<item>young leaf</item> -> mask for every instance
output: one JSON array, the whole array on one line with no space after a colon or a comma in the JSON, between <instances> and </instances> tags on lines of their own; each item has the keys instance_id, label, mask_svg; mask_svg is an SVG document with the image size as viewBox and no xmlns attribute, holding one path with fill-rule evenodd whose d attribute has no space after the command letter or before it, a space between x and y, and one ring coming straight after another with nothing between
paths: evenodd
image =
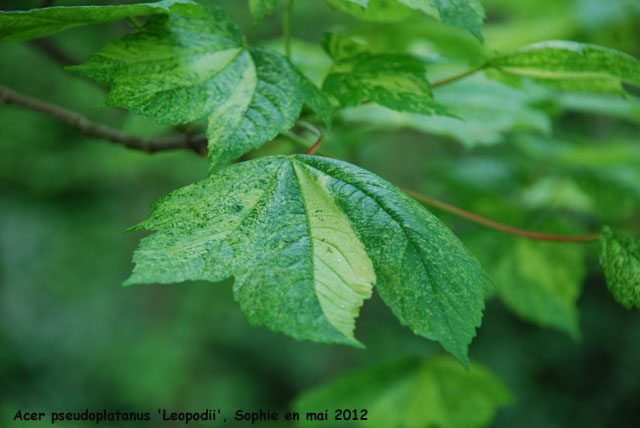
<instances>
[{"instance_id":1,"label":"young leaf","mask_svg":"<svg viewBox=\"0 0 640 428\"><path fill-rule=\"evenodd\" d=\"M564 111L568 111L607 116L620 119L626 120L640 125L640 99L633 96L621 97L616 95L591 93L567 92L557 92L552 95L552 101L560 108Z\"/></svg>"},{"instance_id":2,"label":"young leaf","mask_svg":"<svg viewBox=\"0 0 640 428\"><path fill-rule=\"evenodd\" d=\"M327 34L324 41L325 48L336 64L323 83L323 91L338 100L343 107L356 106L364 100L368 100L395 110L427 115L439 114L448 115L447 109L434 101L429 82L426 78L426 70L422 63L411 55L393 54L368 54L366 47L349 39L331 34Z\"/></svg>"},{"instance_id":3,"label":"young leaf","mask_svg":"<svg viewBox=\"0 0 640 428\"><path fill-rule=\"evenodd\" d=\"M326 0L330 5L343 11L361 20L375 22L398 22L406 20L412 17L420 16L418 12L396 0Z\"/></svg>"},{"instance_id":4,"label":"young leaf","mask_svg":"<svg viewBox=\"0 0 640 428\"><path fill-rule=\"evenodd\" d=\"M344 0L358 5L364 8L366 8L370 0Z\"/></svg>"},{"instance_id":5,"label":"young leaf","mask_svg":"<svg viewBox=\"0 0 640 428\"><path fill-rule=\"evenodd\" d=\"M472 64L480 64L486 57L485 48L473 36L454 27L438 22L431 22L427 26L422 18L398 23L364 23L355 28L348 28L348 34L366 41L369 46L375 47L375 52L408 52L424 54L438 61L445 58L455 59Z\"/></svg>"},{"instance_id":6,"label":"young leaf","mask_svg":"<svg viewBox=\"0 0 640 428\"><path fill-rule=\"evenodd\" d=\"M157 2L122 5L88 6L65 6L34 9L25 11L14 11L10 12L0 11L0 43L5 43L47 36L66 29L82 25L108 22L139 15L165 14L169 13L195 17L203 17L203 11L196 2L189 0L163 0Z\"/></svg>"},{"instance_id":7,"label":"young leaf","mask_svg":"<svg viewBox=\"0 0 640 428\"><path fill-rule=\"evenodd\" d=\"M390 129L405 128L414 129L428 134L448 137L460 142L469 147L495 144L504 141L504 134L517 130L529 130L541 133L551 133L551 122L549 116L543 111L535 108L537 99L523 91L495 82L475 78L459 81L438 89L438 100L448 107L450 112L459 117L429 116L394 111L372 104L368 104L340 111L341 119L351 123L367 123L379 129Z\"/></svg>"},{"instance_id":8,"label":"young leaf","mask_svg":"<svg viewBox=\"0 0 640 428\"><path fill-rule=\"evenodd\" d=\"M361 369L338 378L299 396L292 405L293 410L305 416L307 412L316 412L326 409L367 409L367 420L357 421L336 422L336 426L365 426L375 428L412 428L427 427L450 428L476 428L488 426L494 418L498 408L508 405L513 401L512 395L503 383L485 368L473 362L468 372L454 361L444 357L437 357L428 360L408 359ZM319 422L307 421L303 416L297 426L315 426Z\"/></svg>"},{"instance_id":9,"label":"young leaf","mask_svg":"<svg viewBox=\"0 0 640 428\"><path fill-rule=\"evenodd\" d=\"M603 269L609 290L620 304L628 309L634 306L640 309L640 241L628 235L611 231L607 226L603 231L601 240L600 263Z\"/></svg>"},{"instance_id":10,"label":"young leaf","mask_svg":"<svg viewBox=\"0 0 640 428\"><path fill-rule=\"evenodd\" d=\"M428 7L425 0L399 0L408 5L418 5L422 11L428 14L429 6L438 11L438 19L442 22L460 28L465 29L481 42L484 41L481 32L482 26L485 16L484 8L480 0L430 0Z\"/></svg>"},{"instance_id":11,"label":"young leaf","mask_svg":"<svg viewBox=\"0 0 640 428\"><path fill-rule=\"evenodd\" d=\"M395 22L407 19L422 13L432 17L444 23L466 30L479 40L482 41L481 29L485 14L483 6L479 0L328 0L329 3L360 19L378 22Z\"/></svg>"},{"instance_id":12,"label":"young leaf","mask_svg":"<svg viewBox=\"0 0 640 428\"><path fill-rule=\"evenodd\" d=\"M370 295L373 284L397 317L417 334L437 341L464 363L468 363L467 348L481 320L486 277L479 265L452 233L425 209L398 189L371 173L343 162L316 156L266 157L231 166L203 181L176 191L156 202L151 217L135 228L157 231L143 240L134 256L135 268L126 284L200 280L218 281L235 275L234 295L251 324L261 324L299 339L357 345L353 332L359 307Z\"/></svg>"},{"instance_id":13,"label":"young leaf","mask_svg":"<svg viewBox=\"0 0 640 428\"><path fill-rule=\"evenodd\" d=\"M522 77L528 77L545 84L564 89L599 92L624 92L622 82L640 86L640 61L634 57L618 51L600 46L568 41L547 41L527 46L513 52L505 53L499 53L489 60L489 66L496 69L498 73L488 74L517 85Z\"/></svg>"},{"instance_id":14,"label":"young leaf","mask_svg":"<svg viewBox=\"0 0 640 428\"><path fill-rule=\"evenodd\" d=\"M527 240L523 238L510 239L509 245L502 248L493 256L498 258L492 264L493 269L488 270L496 284L500 298L514 313L523 318L545 327L552 327L564 331L574 338L579 338L579 314L576 304L581 291L584 276L583 257L580 247Z\"/></svg>"},{"instance_id":15,"label":"young leaf","mask_svg":"<svg viewBox=\"0 0 640 428\"><path fill-rule=\"evenodd\" d=\"M321 87L324 79L333 65L333 62L321 45L317 43L309 42L298 39L292 38L290 42L291 61L301 73L317 86ZM261 46L272 50L284 55L286 51L281 39L272 39L262 44Z\"/></svg>"},{"instance_id":16,"label":"young leaf","mask_svg":"<svg viewBox=\"0 0 640 428\"><path fill-rule=\"evenodd\" d=\"M327 122L331 121L332 108L325 96L310 82L282 55L260 48L249 48L239 29L220 8L211 6L205 18L186 18L173 15L150 18L143 31L112 42L82 65L69 68L113 87L106 104L121 106L164 123L176 124L190 122L203 117L208 118L209 124L206 134L209 141L210 168L216 167L262 145L293 126L300 113L303 103L307 103Z\"/></svg>"},{"instance_id":17,"label":"young leaf","mask_svg":"<svg viewBox=\"0 0 640 428\"><path fill-rule=\"evenodd\" d=\"M266 16L272 14L280 1L281 0L249 0L249 4L250 10L254 23L258 23L260 21Z\"/></svg>"}]
</instances>

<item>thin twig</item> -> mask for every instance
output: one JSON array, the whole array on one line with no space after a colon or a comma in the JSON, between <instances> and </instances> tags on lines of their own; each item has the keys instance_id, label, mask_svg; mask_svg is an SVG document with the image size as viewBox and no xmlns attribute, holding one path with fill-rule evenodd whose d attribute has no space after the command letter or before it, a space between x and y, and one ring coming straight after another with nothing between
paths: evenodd
<instances>
[{"instance_id":1,"label":"thin twig","mask_svg":"<svg viewBox=\"0 0 640 428\"><path fill-rule=\"evenodd\" d=\"M6 104L16 104L41 113L53 118L79 131L87 136L106 140L123 145L126 147L151 153L164 150L185 149L191 150L201 155L205 156L207 140L204 135L193 135L189 134L169 137L148 138L126 133L114 128L95 122L76 112L21 94L10 88L0 85L0 101Z\"/></svg>"},{"instance_id":2,"label":"thin twig","mask_svg":"<svg viewBox=\"0 0 640 428\"><path fill-rule=\"evenodd\" d=\"M130 16L126 18L128 22L140 32L145 31L145 30L141 23L135 17L131 16Z\"/></svg>"},{"instance_id":3,"label":"thin twig","mask_svg":"<svg viewBox=\"0 0 640 428\"><path fill-rule=\"evenodd\" d=\"M285 48L285 51L287 59L291 59L291 32L293 9L293 4L294 0L287 0L287 3L283 23L283 32Z\"/></svg>"},{"instance_id":4,"label":"thin twig","mask_svg":"<svg viewBox=\"0 0 640 428\"><path fill-rule=\"evenodd\" d=\"M148 138L124 133L117 129L95 122L80 114L52 104L24 95L0 84L0 101L6 104L14 104L22 106L49 116L76 129L87 136L103 139L123 145L128 148L145 151L151 153L158 151L181 149L189 149L203 156L206 155L206 147L207 141L204 135L195 135L189 134L178 136L155 138ZM601 234L579 235L567 235L547 234L520 229L497 222L467 211L433 198L408 189L399 188L410 196L419 201L439 208L447 212L485 226L507 233L537 240L564 242L586 242L600 239ZM323 133L312 124L300 119L296 124L314 133L317 137L316 141L304 154L309 155L316 153L323 140ZM296 137L294 141L304 145Z\"/></svg>"},{"instance_id":5,"label":"thin twig","mask_svg":"<svg viewBox=\"0 0 640 428\"><path fill-rule=\"evenodd\" d=\"M29 44L54 61L63 67L71 65L75 65L79 64L79 61L58 46L53 40L46 38L41 38L28 41ZM76 74L76 76L90 82L104 90L108 88L99 82L83 75Z\"/></svg>"},{"instance_id":6,"label":"thin twig","mask_svg":"<svg viewBox=\"0 0 640 428\"><path fill-rule=\"evenodd\" d=\"M41 39L36 39L29 41L29 43L43 53L56 62L64 66L73 65L77 64L79 62L73 58L64 51L58 47L59 46L49 39L43 38Z\"/></svg>"},{"instance_id":7,"label":"thin twig","mask_svg":"<svg viewBox=\"0 0 640 428\"><path fill-rule=\"evenodd\" d=\"M600 238L601 234L579 235L568 235L550 234L542 233L520 229L507 225L492 220L464 210L434 198L424 195L412 190L400 187L400 189L415 199L422 202L439 208L447 212L474 222L509 234L516 235L536 240L563 242L586 242L596 240ZM321 131L310 123L301 119L296 124L316 134L317 138L316 142L305 152L305 155L312 155L317 151L323 140L323 135ZM302 145L306 143L294 134L289 137L297 143Z\"/></svg>"},{"instance_id":8,"label":"thin twig","mask_svg":"<svg viewBox=\"0 0 640 428\"><path fill-rule=\"evenodd\" d=\"M600 238L601 234L577 235L568 235L550 234L542 233L520 229L501 223L464 210L434 198L427 196L406 188L398 187L403 191L418 201L434 206L457 216L499 231L536 240L562 242L587 242L596 240ZM310 123L300 119L296 124L309 130L317 135L317 140L305 153L305 155L311 155L315 153L322 142L323 138L322 132ZM298 144L305 147L307 143L295 134L291 133L284 134ZM322 153L322 156L331 157L328 153Z\"/></svg>"},{"instance_id":9,"label":"thin twig","mask_svg":"<svg viewBox=\"0 0 640 428\"><path fill-rule=\"evenodd\" d=\"M436 88L453 82L473 74L485 68L487 64L484 64L468 70L464 72L451 76L435 82L431 83L431 88Z\"/></svg>"},{"instance_id":10,"label":"thin twig","mask_svg":"<svg viewBox=\"0 0 640 428\"><path fill-rule=\"evenodd\" d=\"M436 199L405 188L399 188L418 201L437 207L447 212L474 222L503 232L536 240L563 242L586 242L596 240L600 238L601 234L577 235L564 235L540 233L516 228L486 218L459 208Z\"/></svg>"},{"instance_id":11,"label":"thin twig","mask_svg":"<svg viewBox=\"0 0 640 428\"><path fill-rule=\"evenodd\" d=\"M324 138L323 133L319 129L309 122L302 120L297 120L296 124L312 132L316 135L316 141L306 150L305 155L312 155L318 150L322 143Z\"/></svg>"}]
</instances>

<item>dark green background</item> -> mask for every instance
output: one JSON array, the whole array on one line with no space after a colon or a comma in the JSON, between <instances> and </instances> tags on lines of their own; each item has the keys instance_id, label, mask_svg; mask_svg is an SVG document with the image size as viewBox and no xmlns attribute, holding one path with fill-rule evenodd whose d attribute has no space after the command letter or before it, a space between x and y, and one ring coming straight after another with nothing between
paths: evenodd
<instances>
[{"instance_id":1,"label":"dark green background","mask_svg":"<svg viewBox=\"0 0 640 428\"><path fill-rule=\"evenodd\" d=\"M120 288L131 269L130 257L142 233L121 234L124 229L147 217L151 202L172 190L206 176L206 159L184 151L149 155L85 137L55 121L19 107L0 105L0 426L8 425L17 408L44 411L107 409L156 412L161 407L178 410L284 408L298 394L346 370L407 355L427 356L441 351L436 344L416 336L400 325L377 296L363 306L356 333L368 350L299 342L263 328L249 327L233 300L230 282ZM516 128L506 133L503 143L469 149L455 141L404 130L377 131L369 126L338 123L328 136L325 148L402 186L417 189L477 212L519 226L535 228L557 217L594 231L605 222L640 236L640 182L630 188L596 180L598 167L586 170L548 161L548 136L530 135ZM587 276L580 301L582 341L576 342L563 333L525 323L507 311L498 299L490 299L478 336L469 349L471 358L486 365L510 387L518 402L499 412L495 427L636 427L640 416L640 312L623 310L609 295L597 262L597 244L587 244ZM517 1L487 0L488 21L485 33L489 48L513 48L537 40L558 38L599 43L640 57L639 9L633 0ZM105 89L68 73L30 42L0 46L0 82L20 91L81 112L95 119L143 136L171 131L116 108L91 108L105 100ZM537 106L553 118L553 135L575 148L621 142L640 151L640 113L621 114L627 118L568 112L548 101ZM520 196L545 176L580 181L582 191L598 202L591 213L577 208L571 198L544 207L523 203ZM353 20L318 1L299 0L295 12L294 35L315 43L327 29L357 25ZM111 39L127 32L126 22L72 29L51 38L79 63ZM433 210L485 260L492 258L491 249L505 237ZM245 1L224 1L225 6L254 42L279 36L281 27L279 14L253 28ZM8 11L38 6L38 1L2 1L0 7ZM608 172L630 168L628 163L601 165ZM275 144L273 150L291 150L290 146Z\"/></svg>"}]
</instances>

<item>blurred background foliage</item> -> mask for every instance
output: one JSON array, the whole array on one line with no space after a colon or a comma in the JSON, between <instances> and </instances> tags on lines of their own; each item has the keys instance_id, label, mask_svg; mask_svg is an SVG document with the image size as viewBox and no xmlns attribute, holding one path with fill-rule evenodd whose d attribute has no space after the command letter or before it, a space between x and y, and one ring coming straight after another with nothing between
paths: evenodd
<instances>
[{"instance_id":1,"label":"blurred background foliage","mask_svg":"<svg viewBox=\"0 0 640 428\"><path fill-rule=\"evenodd\" d=\"M149 155L86 137L46 117L14 106L1 105L0 118L0 425L8 422L17 409L58 410L111 408L154 412L161 407L178 410L286 408L298 394L352 369L405 357L427 358L440 352L437 346L402 327L376 296L363 307L356 332L368 350L300 342L247 324L232 299L231 282L120 288L131 268L130 256L142 233L121 234L124 229L145 218L154 199L205 176L207 159L182 151ZM640 237L640 101L635 97L554 92L533 83L516 89L478 75L435 90L435 96L462 119L401 114L370 105L344 110L326 136L325 150L394 182L510 225L538 230L573 233L596 231L605 223ZM635 427L640 417L640 313L620 308L609 294L597 262L597 245L539 243L506 236L435 210L481 260L496 284L469 355L505 382L515 401L498 413L491 427ZM295 10L293 59L319 84L331 62L318 45L324 32L332 30L367 40L374 50L412 53L428 63L431 81L464 69L491 49L511 49L533 42L559 38L600 44L640 57L640 4L635 0L486 0L485 46L464 33L428 20L397 24L361 23L319 1L298 1ZM68 73L33 42L0 46L0 82L20 91L81 112L94 119L139 135L161 135L174 131L116 108L91 108L103 102L106 89ZM50 38L76 63L129 29L126 22L72 29ZM281 14L277 14L253 27L245 1L220 1L253 41L280 48ZM278 139L252 155L301 151L287 139ZM41 1L0 1L3 11L38 7ZM58 1L59 5L86 4L78 1Z\"/></svg>"}]
</instances>

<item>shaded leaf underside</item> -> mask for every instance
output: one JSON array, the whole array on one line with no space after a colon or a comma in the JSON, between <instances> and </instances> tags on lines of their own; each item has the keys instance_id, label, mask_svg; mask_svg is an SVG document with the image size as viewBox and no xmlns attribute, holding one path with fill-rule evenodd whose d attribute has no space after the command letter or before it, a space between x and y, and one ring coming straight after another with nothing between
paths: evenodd
<instances>
[{"instance_id":1,"label":"shaded leaf underside","mask_svg":"<svg viewBox=\"0 0 640 428\"><path fill-rule=\"evenodd\" d=\"M545 327L552 327L566 332L575 339L580 337L577 301L580 295L584 277L583 258L581 247L564 244L531 241L523 238L516 238L500 249L500 254L493 263L494 269L489 271L493 280L496 282L500 297L511 310L523 319L534 322Z\"/></svg>"},{"instance_id":2,"label":"shaded leaf underside","mask_svg":"<svg viewBox=\"0 0 640 428\"><path fill-rule=\"evenodd\" d=\"M47 36L66 29L82 25L108 22L139 15L164 14L169 13L195 17L206 16L197 3L189 0L163 0L158 2L123 5L87 6L62 6L10 12L0 11L0 43L5 43Z\"/></svg>"}]
</instances>

